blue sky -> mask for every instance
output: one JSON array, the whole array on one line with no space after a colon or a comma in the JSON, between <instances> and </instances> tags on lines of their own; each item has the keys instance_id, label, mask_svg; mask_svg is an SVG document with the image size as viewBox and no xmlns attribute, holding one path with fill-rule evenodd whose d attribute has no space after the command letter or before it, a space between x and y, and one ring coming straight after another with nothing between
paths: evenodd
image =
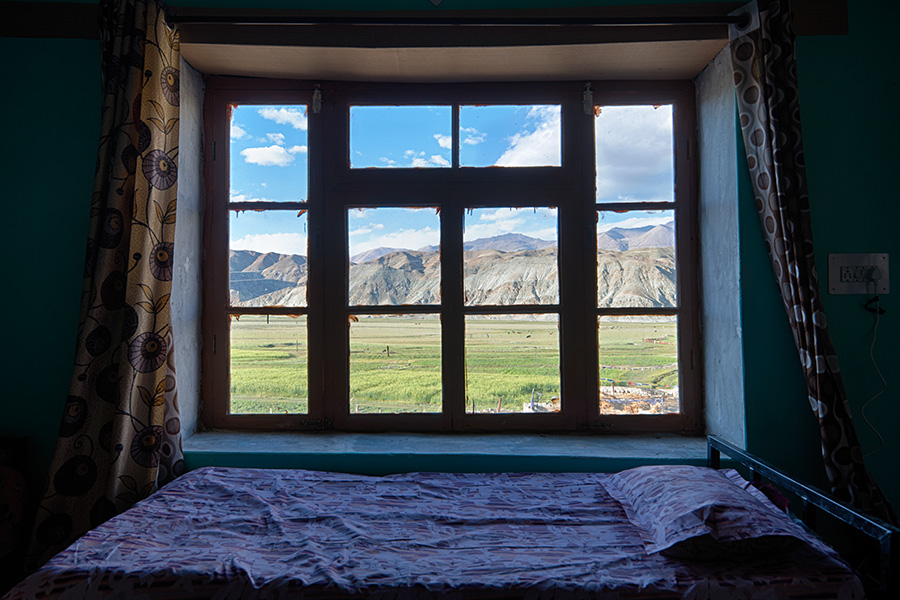
<instances>
[{"instance_id":1,"label":"blue sky","mask_svg":"<svg viewBox=\"0 0 900 600\"><path fill-rule=\"evenodd\" d=\"M234 108L231 126L231 172L230 195L232 201L304 201L308 195L307 115L305 106L241 106ZM595 121L598 202L639 201L672 201L673 189L671 107L603 107ZM451 112L449 106L378 107L351 107L351 165L355 168L448 168L451 160ZM460 162L463 167L560 165L560 111L558 106L460 106ZM379 247L416 249L439 243L439 220L434 210L382 209L349 211L350 255ZM233 213L230 222L230 248L307 255L306 217L292 210ZM555 241L555 209L521 209L476 209L466 215L465 241L507 233L517 233ZM602 212L598 232L615 226L634 227L671 221L671 211L614 213Z\"/></svg>"}]
</instances>

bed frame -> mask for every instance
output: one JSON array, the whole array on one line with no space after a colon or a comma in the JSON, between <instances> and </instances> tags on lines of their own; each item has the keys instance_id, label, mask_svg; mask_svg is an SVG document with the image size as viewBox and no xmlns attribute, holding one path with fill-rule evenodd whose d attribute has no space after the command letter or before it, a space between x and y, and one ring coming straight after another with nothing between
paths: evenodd
<instances>
[{"instance_id":1,"label":"bed frame","mask_svg":"<svg viewBox=\"0 0 900 600\"><path fill-rule=\"evenodd\" d=\"M714 436L709 436L707 463L709 467L720 469L720 454L749 469L751 480L755 482L768 481L799 500L800 518L807 527L817 532L820 537L826 537L817 525L818 515L821 511L832 516L840 523L865 537L869 547L857 557L849 557L842 552L859 574L870 599L887 599L900 598L900 533L900 529L867 514L845 502L836 499L823 491L795 480L772 465ZM837 540L825 540L840 550ZM847 533L845 528L844 532L832 532L834 536Z\"/></svg>"}]
</instances>

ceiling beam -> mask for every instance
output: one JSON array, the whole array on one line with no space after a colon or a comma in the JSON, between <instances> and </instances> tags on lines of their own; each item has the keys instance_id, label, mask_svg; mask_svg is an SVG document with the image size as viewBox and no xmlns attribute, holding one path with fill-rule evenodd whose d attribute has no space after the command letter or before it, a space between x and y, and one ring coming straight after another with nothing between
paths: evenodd
<instances>
[{"instance_id":1,"label":"ceiling beam","mask_svg":"<svg viewBox=\"0 0 900 600\"><path fill-rule=\"evenodd\" d=\"M681 40L694 28L696 39L710 39L710 35L721 36L725 26L705 23L705 20L720 19L744 2L707 2L685 4L508 10L350 11L212 8L208 7L172 7L177 19L238 20L318 19L323 24L295 26L306 28L325 28L318 31L306 29L303 36L314 35L320 40L332 37L335 26L365 28L356 31L366 39L367 47L422 47L431 33L442 37L442 46L451 38L461 38L455 46L483 46L498 35L499 30L534 27L542 31L505 32L492 45L521 45L523 36L532 35L530 45L559 45L571 35L578 41L568 43L596 43L597 36L613 42L632 32L631 41L651 41L650 36L676 36ZM1 1L0 6L4 18L0 23L0 37L99 39L97 28L97 3ZM796 35L843 35L848 32L847 0L792 0ZM193 22L182 25L183 34L209 40L214 34L210 28L215 24ZM429 35L414 31L417 27L390 25L391 21L417 23L437 19L442 25L429 25ZM234 35L233 24L221 23L221 35ZM285 40L295 35L282 32L275 37ZM661 22L672 21L672 25L645 25L649 22ZM667 34L652 30L675 28ZM454 20L470 28L461 30ZM612 26L630 21L636 25ZM479 22L491 23L487 25L473 25ZM556 23L549 26L535 23ZM625 29L616 33L611 29Z\"/></svg>"}]
</instances>

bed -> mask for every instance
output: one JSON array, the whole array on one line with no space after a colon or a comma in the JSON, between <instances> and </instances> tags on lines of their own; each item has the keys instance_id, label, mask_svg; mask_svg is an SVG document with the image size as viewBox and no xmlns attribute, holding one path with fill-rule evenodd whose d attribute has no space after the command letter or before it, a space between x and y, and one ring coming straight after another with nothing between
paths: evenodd
<instances>
[{"instance_id":1,"label":"bed","mask_svg":"<svg viewBox=\"0 0 900 600\"><path fill-rule=\"evenodd\" d=\"M791 519L734 470L671 465L641 467L618 473L414 473L377 477L296 470L204 468L191 471L127 511L90 532L8 592L7 600L34 598L362 598L377 600L475 599L754 598L864 598L862 582L836 552ZM713 461L722 448L710 446Z\"/></svg>"}]
</instances>

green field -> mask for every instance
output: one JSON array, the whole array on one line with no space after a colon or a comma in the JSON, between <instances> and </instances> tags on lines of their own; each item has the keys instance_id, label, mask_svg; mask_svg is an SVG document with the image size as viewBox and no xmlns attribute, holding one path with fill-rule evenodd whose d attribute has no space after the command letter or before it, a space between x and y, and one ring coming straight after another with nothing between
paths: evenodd
<instances>
[{"instance_id":1,"label":"green field","mask_svg":"<svg viewBox=\"0 0 900 600\"><path fill-rule=\"evenodd\" d=\"M286 316L245 315L231 321L231 414L307 413L308 386L307 381L307 337L305 316L294 318Z\"/></svg>"},{"instance_id":2,"label":"green field","mask_svg":"<svg viewBox=\"0 0 900 600\"><path fill-rule=\"evenodd\" d=\"M373 318L362 317L350 327L350 411L356 413L408 413L441 412L441 375L440 320L430 316L392 316ZM559 410L559 334L556 321L468 318L466 324L466 409L470 412L521 412L534 401L535 410ZM305 317L245 315L231 323L231 412L240 414L301 413L307 412L307 350ZM601 322L600 327L600 386L616 385L620 389L677 388L675 322ZM618 392L616 411L631 397Z\"/></svg>"}]
</instances>

